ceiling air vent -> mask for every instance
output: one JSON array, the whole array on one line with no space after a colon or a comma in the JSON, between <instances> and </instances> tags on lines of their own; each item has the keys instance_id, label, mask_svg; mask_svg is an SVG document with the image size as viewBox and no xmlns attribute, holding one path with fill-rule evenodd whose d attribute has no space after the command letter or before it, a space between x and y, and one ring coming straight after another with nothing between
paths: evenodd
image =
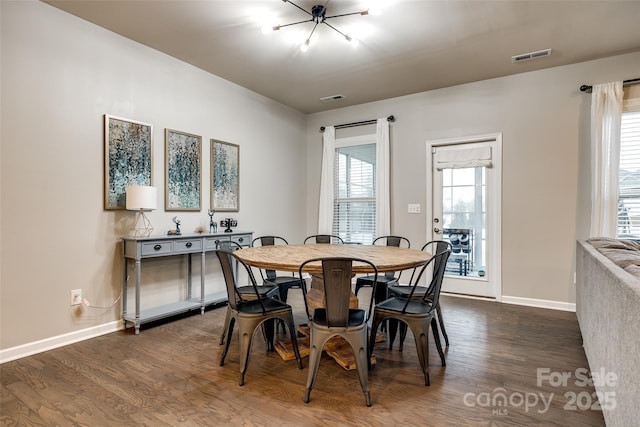
<instances>
[{"instance_id":1,"label":"ceiling air vent","mask_svg":"<svg viewBox=\"0 0 640 427\"><path fill-rule=\"evenodd\" d=\"M326 103L327 102L332 102L337 101L343 99L345 99L345 96L341 94L336 94L338 95L334 95L320 98L321 101Z\"/></svg>"},{"instance_id":2,"label":"ceiling air vent","mask_svg":"<svg viewBox=\"0 0 640 427\"><path fill-rule=\"evenodd\" d=\"M542 50L523 54L512 56L512 62L515 63L530 60L548 56L552 55L551 54L552 49L544 49L546 50Z\"/></svg>"}]
</instances>

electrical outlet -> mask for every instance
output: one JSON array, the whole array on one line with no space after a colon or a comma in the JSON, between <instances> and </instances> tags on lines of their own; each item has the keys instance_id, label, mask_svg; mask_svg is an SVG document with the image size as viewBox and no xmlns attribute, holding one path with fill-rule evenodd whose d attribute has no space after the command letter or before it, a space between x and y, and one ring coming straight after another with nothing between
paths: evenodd
<instances>
[{"instance_id":1,"label":"electrical outlet","mask_svg":"<svg viewBox=\"0 0 640 427\"><path fill-rule=\"evenodd\" d=\"M73 306L82 304L83 297L82 294L82 289L74 289L76 290L71 290L71 294L70 305Z\"/></svg>"},{"instance_id":2,"label":"electrical outlet","mask_svg":"<svg viewBox=\"0 0 640 427\"><path fill-rule=\"evenodd\" d=\"M412 213L416 214L420 213L421 209L421 208L420 204L408 204L408 213Z\"/></svg>"}]
</instances>

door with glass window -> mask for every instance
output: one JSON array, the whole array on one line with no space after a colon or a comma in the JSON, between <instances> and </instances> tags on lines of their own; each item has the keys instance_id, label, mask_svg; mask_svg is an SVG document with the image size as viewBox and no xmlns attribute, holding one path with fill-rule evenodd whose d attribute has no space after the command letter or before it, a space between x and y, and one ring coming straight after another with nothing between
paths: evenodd
<instances>
[{"instance_id":1,"label":"door with glass window","mask_svg":"<svg viewBox=\"0 0 640 427\"><path fill-rule=\"evenodd\" d=\"M443 292L501 299L500 253L501 135L490 135L463 139L432 141L428 143L428 167L430 171L431 183L428 196L432 207L428 216L428 240L447 240L452 246L452 252L446 267L445 278L443 285Z\"/></svg>"}]
</instances>

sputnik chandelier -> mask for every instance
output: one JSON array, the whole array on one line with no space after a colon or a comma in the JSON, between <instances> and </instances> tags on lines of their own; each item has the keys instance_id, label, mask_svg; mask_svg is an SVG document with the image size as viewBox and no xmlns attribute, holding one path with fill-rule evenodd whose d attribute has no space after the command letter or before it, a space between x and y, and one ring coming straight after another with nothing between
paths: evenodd
<instances>
[{"instance_id":1,"label":"sputnik chandelier","mask_svg":"<svg viewBox=\"0 0 640 427\"><path fill-rule=\"evenodd\" d=\"M282 0L283 2L288 3L306 13L311 18L304 20L283 25L267 26L263 27L263 32L276 31L282 28L310 22L314 22L314 25L309 35L301 47L301 49L304 53L308 49L311 39L316 29L319 24L324 24L326 25L338 33L354 46L358 45L359 41L355 38L341 31L326 21L329 19L353 15L367 15L370 13L369 9L361 11L334 15L326 16L327 10L327 6L330 0L327 0L324 5L315 5L312 7L310 12L290 0Z\"/></svg>"}]
</instances>

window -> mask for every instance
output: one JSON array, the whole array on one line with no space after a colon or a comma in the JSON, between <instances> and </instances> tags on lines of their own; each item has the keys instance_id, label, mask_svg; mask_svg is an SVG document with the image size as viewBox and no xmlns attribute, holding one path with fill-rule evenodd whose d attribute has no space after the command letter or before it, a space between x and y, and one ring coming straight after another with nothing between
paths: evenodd
<instances>
[{"instance_id":1,"label":"window","mask_svg":"<svg viewBox=\"0 0 640 427\"><path fill-rule=\"evenodd\" d=\"M333 233L340 236L345 242L368 244L372 242L376 234L376 152L375 135L361 143L356 145L344 145L350 143L345 140L337 140L334 161L334 200Z\"/></svg>"},{"instance_id":2,"label":"window","mask_svg":"<svg viewBox=\"0 0 640 427\"><path fill-rule=\"evenodd\" d=\"M626 104L622 115L621 124L620 154L619 177L618 208L617 237L640 238L640 101L634 104Z\"/></svg>"}]
</instances>

